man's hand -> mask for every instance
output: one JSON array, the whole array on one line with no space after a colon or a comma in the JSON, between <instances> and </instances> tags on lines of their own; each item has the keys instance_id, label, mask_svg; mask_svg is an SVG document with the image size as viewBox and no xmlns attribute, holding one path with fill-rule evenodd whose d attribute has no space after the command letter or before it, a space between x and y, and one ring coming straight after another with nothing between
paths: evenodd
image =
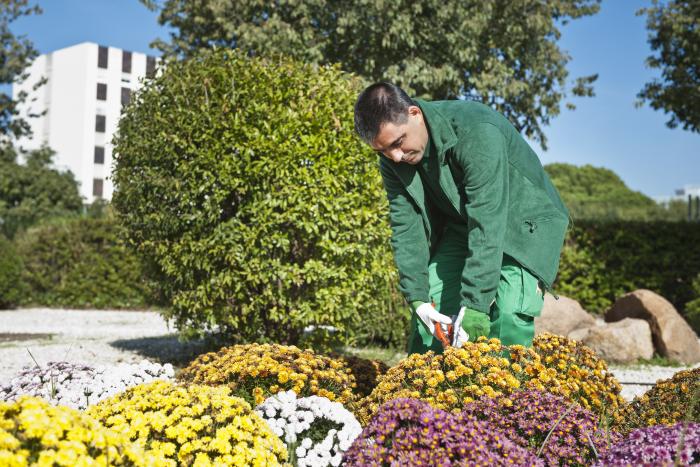
<instances>
[{"instance_id":1,"label":"man's hand","mask_svg":"<svg viewBox=\"0 0 700 467\"><path fill-rule=\"evenodd\" d=\"M451 318L438 312L430 303L423 303L416 308L416 313L418 317L426 326L431 334L436 337L436 325L444 324L446 329L448 325L452 324Z\"/></svg>"},{"instance_id":2,"label":"man's hand","mask_svg":"<svg viewBox=\"0 0 700 467\"><path fill-rule=\"evenodd\" d=\"M460 347L469 340L474 341L481 336L488 336L490 329L490 320L488 314L462 307L458 315L454 317L453 322L455 329L452 345L456 347Z\"/></svg>"}]
</instances>

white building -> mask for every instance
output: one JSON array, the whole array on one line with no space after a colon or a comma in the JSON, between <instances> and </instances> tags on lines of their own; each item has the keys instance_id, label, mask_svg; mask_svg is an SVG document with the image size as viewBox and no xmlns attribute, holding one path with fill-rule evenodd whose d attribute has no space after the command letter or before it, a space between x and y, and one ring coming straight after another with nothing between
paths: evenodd
<instances>
[{"instance_id":1,"label":"white building","mask_svg":"<svg viewBox=\"0 0 700 467\"><path fill-rule=\"evenodd\" d=\"M131 93L140 86L142 78L153 76L156 68L156 58L151 56L87 42L38 56L28 70L29 76L23 83L13 85L13 98L23 91L28 93L29 97L20 111L22 116L47 111L43 116L27 119L32 129L33 139L20 139L19 145L26 149L35 149L46 144L57 153L54 159L55 167L61 170L70 170L80 184L80 193L88 203L98 198L111 199L114 185L109 177L112 164L111 138L117 128L122 106L129 102ZM48 81L36 91L31 91L34 84L45 77Z\"/></svg>"}]
</instances>

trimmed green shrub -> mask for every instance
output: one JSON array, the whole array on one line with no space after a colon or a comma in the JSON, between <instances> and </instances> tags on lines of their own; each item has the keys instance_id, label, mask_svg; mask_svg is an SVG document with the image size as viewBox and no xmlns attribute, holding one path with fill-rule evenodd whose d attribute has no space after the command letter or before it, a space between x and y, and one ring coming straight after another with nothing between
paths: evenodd
<instances>
[{"instance_id":1,"label":"trimmed green shrub","mask_svg":"<svg viewBox=\"0 0 700 467\"><path fill-rule=\"evenodd\" d=\"M687 313L686 304L699 296L693 289L693 280L700 272L700 223L680 222L621 222L578 222L570 232L562 255L559 273L555 287L556 291L579 301L586 310L598 313L603 312L623 294L642 288L652 290L667 299L682 313ZM696 332L700 331L700 327L695 323Z\"/></svg>"},{"instance_id":2,"label":"trimmed green shrub","mask_svg":"<svg viewBox=\"0 0 700 467\"><path fill-rule=\"evenodd\" d=\"M352 108L362 83L334 67L304 65L285 58L249 58L234 50L201 51L200 55L186 61L172 62L135 96L122 118L115 141L114 205L131 241L146 260L170 307L166 313L185 336L211 331L222 332L237 341L297 343L307 325L333 325L344 342L396 325L397 306L393 291L398 281L389 246L388 212L375 154L354 136Z\"/></svg>"},{"instance_id":3,"label":"trimmed green shrub","mask_svg":"<svg viewBox=\"0 0 700 467\"><path fill-rule=\"evenodd\" d=\"M695 329L698 334L700 334L700 274L698 274L692 282L692 287L695 295L694 299L686 303L685 308L685 317L691 326Z\"/></svg>"},{"instance_id":4,"label":"trimmed green shrub","mask_svg":"<svg viewBox=\"0 0 700 467\"><path fill-rule=\"evenodd\" d=\"M28 304L82 308L129 308L142 307L147 304L147 288L142 278L142 269L138 258L124 246L118 235L119 227L110 216L101 219L86 218L58 219L30 228L16 239L17 249L24 262L23 279L28 287Z\"/></svg>"},{"instance_id":5,"label":"trimmed green shrub","mask_svg":"<svg viewBox=\"0 0 700 467\"><path fill-rule=\"evenodd\" d=\"M13 308L20 301L23 291L21 280L21 275L23 264L12 243L0 233L0 308Z\"/></svg>"}]
</instances>

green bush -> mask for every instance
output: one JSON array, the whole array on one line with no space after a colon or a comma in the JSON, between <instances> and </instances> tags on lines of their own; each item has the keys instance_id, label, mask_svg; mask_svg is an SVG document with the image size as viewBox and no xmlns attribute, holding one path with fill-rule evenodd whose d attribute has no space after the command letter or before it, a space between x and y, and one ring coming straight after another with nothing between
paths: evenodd
<instances>
[{"instance_id":1,"label":"green bush","mask_svg":"<svg viewBox=\"0 0 700 467\"><path fill-rule=\"evenodd\" d=\"M700 272L700 223L659 221L653 222L620 221L616 222L577 222L571 230L562 254L559 273L555 286L555 290L580 302L586 310L598 313L603 312L623 294L642 288L654 291L668 300L691 321L690 313L695 305L685 305L700 294L693 290L693 280ZM695 323L695 330L700 332L700 327Z\"/></svg>"},{"instance_id":2,"label":"green bush","mask_svg":"<svg viewBox=\"0 0 700 467\"><path fill-rule=\"evenodd\" d=\"M0 233L0 308L11 308L15 306L21 298L23 291L21 280L21 275L23 264L12 243Z\"/></svg>"},{"instance_id":3,"label":"green bush","mask_svg":"<svg viewBox=\"0 0 700 467\"><path fill-rule=\"evenodd\" d=\"M131 241L150 265L150 272L170 306L166 313L185 336L219 330L237 341L297 343L306 325L331 325L343 340L350 341L396 325L396 300L391 296L398 279L390 250L386 200L374 154L354 136L352 108L362 83L333 67L309 66L283 58L248 58L236 51L220 50L201 54L186 61L172 62L134 98L122 118L114 141L116 154L113 203Z\"/></svg>"},{"instance_id":4,"label":"green bush","mask_svg":"<svg viewBox=\"0 0 700 467\"><path fill-rule=\"evenodd\" d=\"M138 258L119 241L118 226L113 218L106 217L100 219L86 218L58 219L30 228L16 239L17 249L24 262L23 278L28 287L28 304L82 308L127 308L142 307L147 304L147 289L142 278L142 269Z\"/></svg>"},{"instance_id":5,"label":"green bush","mask_svg":"<svg viewBox=\"0 0 700 467\"><path fill-rule=\"evenodd\" d=\"M685 308L685 316L690 325L695 329L698 334L700 334L700 274L698 274L693 281L692 286L695 295L694 299L686 303Z\"/></svg>"}]
</instances>

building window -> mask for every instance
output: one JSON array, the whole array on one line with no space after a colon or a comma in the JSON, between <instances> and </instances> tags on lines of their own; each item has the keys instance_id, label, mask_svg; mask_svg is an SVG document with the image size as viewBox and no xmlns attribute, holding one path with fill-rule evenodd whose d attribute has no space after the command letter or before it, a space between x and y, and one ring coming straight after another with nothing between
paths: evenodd
<instances>
[{"instance_id":1,"label":"building window","mask_svg":"<svg viewBox=\"0 0 700 467\"><path fill-rule=\"evenodd\" d=\"M103 180L101 179L93 179L93 188L92 193L94 197L101 198L103 197Z\"/></svg>"},{"instance_id":2,"label":"building window","mask_svg":"<svg viewBox=\"0 0 700 467\"><path fill-rule=\"evenodd\" d=\"M156 58L152 56L147 56L146 69L146 77L148 78L152 78L155 76L156 66Z\"/></svg>"},{"instance_id":3,"label":"building window","mask_svg":"<svg viewBox=\"0 0 700 467\"><path fill-rule=\"evenodd\" d=\"M121 102L122 106L126 106L130 101L131 95L131 91L129 88L123 87L121 89Z\"/></svg>"},{"instance_id":4,"label":"building window","mask_svg":"<svg viewBox=\"0 0 700 467\"><path fill-rule=\"evenodd\" d=\"M97 83L97 99L100 100L105 101L107 98L107 85L104 83Z\"/></svg>"},{"instance_id":5,"label":"building window","mask_svg":"<svg viewBox=\"0 0 700 467\"><path fill-rule=\"evenodd\" d=\"M104 69L108 68L108 48L104 46L99 46L98 49L98 67L100 68L104 68Z\"/></svg>"},{"instance_id":6,"label":"building window","mask_svg":"<svg viewBox=\"0 0 700 467\"><path fill-rule=\"evenodd\" d=\"M103 115L97 115L96 118L96 132L100 132L103 133L105 132L106 124L106 117Z\"/></svg>"},{"instance_id":7,"label":"building window","mask_svg":"<svg viewBox=\"0 0 700 467\"><path fill-rule=\"evenodd\" d=\"M131 73L131 71L132 53L128 51L123 51L122 54L122 72L127 73Z\"/></svg>"},{"instance_id":8,"label":"building window","mask_svg":"<svg viewBox=\"0 0 700 467\"><path fill-rule=\"evenodd\" d=\"M97 164L104 164L104 159L105 151L104 147L100 146L95 146L94 151L94 163Z\"/></svg>"}]
</instances>

